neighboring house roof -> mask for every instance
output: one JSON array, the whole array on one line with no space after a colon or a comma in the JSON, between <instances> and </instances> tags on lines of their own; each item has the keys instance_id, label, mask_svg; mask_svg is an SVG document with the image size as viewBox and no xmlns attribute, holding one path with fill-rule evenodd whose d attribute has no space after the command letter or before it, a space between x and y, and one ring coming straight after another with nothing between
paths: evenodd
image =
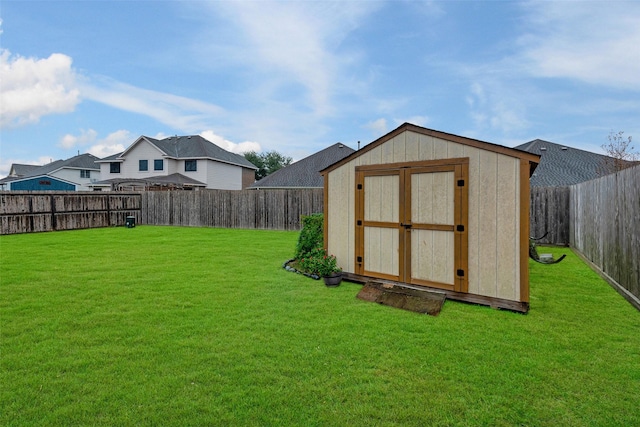
<instances>
[{"instance_id":1,"label":"neighboring house roof","mask_svg":"<svg viewBox=\"0 0 640 427\"><path fill-rule=\"evenodd\" d=\"M612 158L607 156L539 139L514 147L514 148L542 156L540 163L530 180L530 186L567 186L597 178L607 173L607 160Z\"/></svg>"},{"instance_id":2,"label":"neighboring house roof","mask_svg":"<svg viewBox=\"0 0 640 427\"><path fill-rule=\"evenodd\" d=\"M183 186L206 187L206 184L197 180L191 178L178 173L175 173L170 175L163 175L144 178L116 178L99 181L91 184L91 186L99 187L113 184L134 183L139 183L149 185L172 185Z\"/></svg>"},{"instance_id":3,"label":"neighboring house roof","mask_svg":"<svg viewBox=\"0 0 640 427\"><path fill-rule=\"evenodd\" d=\"M14 176L19 177L24 176L30 174L30 172L36 168L42 167L39 165L19 164L15 163L17 164L12 164L10 169L9 176Z\"/></svg>"},{"instance_id":4,"label":"neighboring house roof","mask_svg":"<svg viewBox=\"0 0 640 427\"><path fill-rule=\"evenodd\" d=\"M16 173L21 172L25 174L14 176L10 175L0 180L0 183L4 183L14 181L20 179L46 175L49 175L63 168L71 169L94 170L99 171L100 169L96 162L100 159L90 154L87 153L78 155L65 160L57 160L42 166L32 165L13 164L10 170Z\"/></svg>"},{"instance_id":5,"label":"neighboring house roof","mask_svg":"<svg viewBox=\"0 0 640 427\"><path fill-rule=\"evenodd\" d=\"M267 176L248 187L249 189L268 188L322 188L324 185L323 177L319 172L334 163L355 152L356 151L341 143L337 143L305 158L287 166Z\"/></svg>"},{"instance_id":6,"label":"neighboring house roof","mask_svg":"<svg viewBox=\"0 0 640 427\"><path fill-rule=\"evenodd\" d=\"M187 136L174 136L159 140L150 137L142 136L137 140L123 152L101 159L100 162L106 162L121 161L133 147L142 141L146 141L156 147L165 157L177 159L196 159L203 158L217 161L255 170L257 167L247 160L244 156L227 151L198 135L191 135Z\"/></svg>"}]
</instances>

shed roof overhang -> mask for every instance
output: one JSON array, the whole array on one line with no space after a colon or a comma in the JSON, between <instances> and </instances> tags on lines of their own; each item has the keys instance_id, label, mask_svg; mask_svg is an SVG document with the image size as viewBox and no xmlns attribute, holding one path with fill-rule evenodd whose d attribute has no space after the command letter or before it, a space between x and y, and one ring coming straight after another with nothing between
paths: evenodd
<instances>
[{"instance_id":1,"label":"shed roof overhang","mask_svg":"<svg viewBox=\"0 0 640 427\"><path fill-rule=\"evenodd\" d=\"M367 145L361 149L320 171L321 175L325 175L341 166L392 139L405 131L409 131L424 135L430 136L448 141L465 145L488 151L494 152L528 161L530 166L529 176L531 176L540 161L540 156L535 154L520 150L474 139L426 128L409 123L405 123L397 128Z\"/></svg>"}]
</instances>

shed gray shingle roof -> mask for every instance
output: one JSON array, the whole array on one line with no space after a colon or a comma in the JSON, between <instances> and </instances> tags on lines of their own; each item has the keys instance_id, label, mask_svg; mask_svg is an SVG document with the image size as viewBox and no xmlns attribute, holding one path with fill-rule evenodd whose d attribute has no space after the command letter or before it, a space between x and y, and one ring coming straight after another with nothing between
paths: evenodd
<instances>
[{"instance_id":1,"label":"shed gray shingle roof","mask_svg":"<svg viewBox=\"0 0 640 427\"><path fill-rule=\"evenodd\" d=\"M562 145L539 139L514 147L514 148L542 156L541 160L530 180L531 186L567 186L597 178L605 173L607 156Z\"/></svg>"},{"instance_id":2,"label":"shed gray shingle roof","mask_svg":"<svg viewBox=\"0 0 640 427\"><path fill-rule=\"evenodd\" d=\"M337 143L318 152L281 169L252 184L249 188L255 189L262 188L322 188L324 184L323 178L319 172L334 163L356 151L341 143Z\"/></svg>"}]
</instances>

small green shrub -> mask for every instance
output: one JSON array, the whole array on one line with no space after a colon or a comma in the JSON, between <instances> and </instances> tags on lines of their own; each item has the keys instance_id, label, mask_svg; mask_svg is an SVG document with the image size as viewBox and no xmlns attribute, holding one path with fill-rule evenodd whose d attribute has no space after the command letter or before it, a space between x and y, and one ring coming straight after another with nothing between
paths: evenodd
<instances>
[{"instance_id":1,"label":"small green shrub","mask_svg":"<svg viewBox=\"0 0 640 427\"><path fill-rule=\"evenodd\" d=\"M318 248L308 253L305 257L299 260L299 267L304 271L308 273L317 275L321 277L325 277L342 271L342 269L337 266L337 258L333 255L329 255L324 249Z\"/></svg>"},{"instance_id":2,"label":"small green shrub","mask_svg":"<svg viewBox=\"0 0 640 427\"><path fill-rule=\"evenodd\" d=\"M303 227L300 233L295 252L294 259L300 260L306 257L314 250L323 248L324 244L323 235L323 224L324 218L322 213L317 213L302 217L302 221Z\"/></svg>"}]
</instances>

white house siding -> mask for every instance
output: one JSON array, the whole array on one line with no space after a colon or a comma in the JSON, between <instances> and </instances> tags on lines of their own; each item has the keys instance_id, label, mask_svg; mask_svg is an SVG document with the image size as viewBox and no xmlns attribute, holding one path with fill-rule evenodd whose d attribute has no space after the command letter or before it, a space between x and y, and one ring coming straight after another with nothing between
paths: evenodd
<instances>
[{"instance_id":1,"label":"white house siding","mask_svg":"<svg viewBox=\"0 0 640 427\"><path fill-rule=\"evenodd\" d=\"M180 160L175 162L175 169L174 173L179 173L189 178L194 179L203 183L207 183L207 175L208 177L207 169L210 168L209 164L214 163L213 161L204 159L188 159L191 160L197 160L197 171L185 171L185 166L186 160ZM214 188L212 187L206 187L209 188Z\"/></svg>"},{"instance_id":2,"label":"white house siding","mask_svg":"<svg viewBox=\"0 0 640 427\"><path fill-rule=\"evenodd\" d=\"M154 176L169 175L169 159L164 159L161 151L151 144L143 140L136 145L129 151L125 155L121 167L121 174L112 174L111 178L145 178ZM163 159L164 165L162 171L154 170L154 160ZM139 171L139 160L148 160L148 171Z\"/></svg>"},{"instance_id":3,"label":"white house siding","mask_svg":"<svg viewBox=\"0 0 640 427\"><path fill-rule=\"evenodd\" d=\"M206 179L202 179L194 178L208 183L207 188L212 189L235 190L242 190L242 167L231 165L224 163L207 160L206 163ZM199 160L198 163L198 169L200 172L200 164L205 161Z\"/></svg>"},{"instance_id":4,"label":"white house siding","mask_svg":"<svg viewBox=\"0 0 640 427\"><path fill-rule=\"evenodd\" d=\"M101 175L99 171L94 170L90 170L90 178L81 178L81 169L64 168L49 174L52 176L77 184L76 191L91 191L91 188L87 185L91 183L92 179L99 180Z\"/></svg>"},{"instance_id":5,"label":"white house siding","mask_svg":"<svg viewBox=\"0 0 640 427\"><path fill-rule=\"evenodd\" d=\"M520 160L509 156L412 132L406 131L330 172L328 178L327 246L330 253L336 255L339 264L348 272L355 272L355 166L433 160L464 157L469 157L468 273L469 293L516 301L520 301Z\"/></svg>"}]
</instances>

